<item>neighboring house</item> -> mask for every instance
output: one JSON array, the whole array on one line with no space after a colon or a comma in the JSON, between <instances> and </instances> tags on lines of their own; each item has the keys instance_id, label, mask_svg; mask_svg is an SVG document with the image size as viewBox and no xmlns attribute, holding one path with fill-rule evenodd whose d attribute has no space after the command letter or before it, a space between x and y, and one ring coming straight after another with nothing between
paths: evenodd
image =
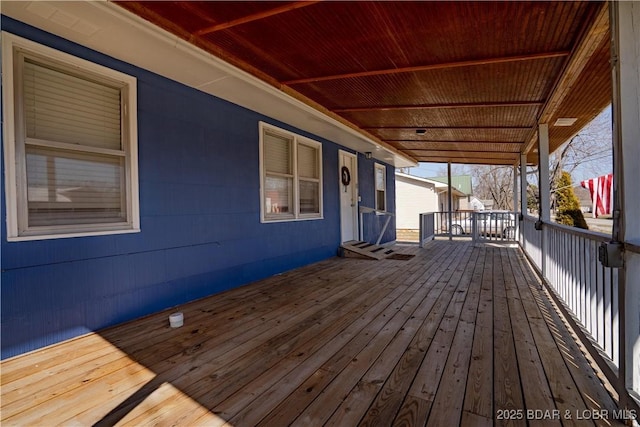
<instances>
[{"instance_id":1,"label":"neighboring house","mask_svg":"<svg viewBox=\"0 0 640 427\"><path fill-rule=\"evenodd\" d=\"M583 213L591 213L593 209L593 203L591 198L590 191L586 188L585 188L580 185L573 186L574 193L579 200L580 208Z\"/></svg>"},{"instance_id":2,"label":"neighboring house","mask_svg":"<svg viewBox=\"0 0 640 427\"><path fill-rule=\"evenodd\" d=\"M339 123L176 38L164 35L109 2L30 3L29 9L15 1L2 9L3 122L2 251L1 293L2 359L145 315L335 255L341 242L357 238L361 227L366 241L375 240L383 226L384 216L366 215L362 227L358 222L360 205L395 213L395 166L411 165L410 160L378 146ZM395 226L392 222L381 242L395 241ZM73 24L65 25L46 17L54 14Z\"/></svg>"},{"instance_id":3,"label":"neighboring house","mask_svg":"<svg viewBox=\"0 0 640 427\"><path fill-rule=\"evenodd\" d=\"M484 206L484 210L492 210L494 206L494 201L491 199L483 199L481 200L480 201L483 206Z\"/></svg>"},{"instance_id":4,"label":"neighboring house","mask_svg":"<svg viewBox=\"0 0 640 427\"><path fill-rule=\"evenodd\" d=\"M422 213L438 211L438 194L436 188L436 183L427 179L402 173L396 172L396 226L398 230L419 230L419 214Z\"/></svg>"},{"instance_id":5,"label":"neighboring house","mask_svg":"<svg viewBox=\"0 0 640 427\"><path fill-rule=\"evenodd\" d=\"M462 210L472 210L469 204L472 193L473 195L471 175L460 175L458 176L452 176L451 179L453 211ZM429 180L437 183L436 185L439 195L438 201L439 211L448 211L448 176L440 177L428 177Z\"/></svg>"},{"instance_id":6,"label":"neighboring house","mask_svg":"<svg viewBox=\"0 0 640 427\"><path fill-rule=\"evenodd\" d=\"M396 173L396 227L399 240L417 240L417 230L419 230L419 214L427 212L443 212L448 211L448 185L432 178L424 178L397 172ZM454 211L469 209L467 200L470 196L452 187L452 199Z\"/></svg>"},{"instance_id":7,"label":"neighboring house","mask_svg":"<svg viewBox=\"0 0 640 427\"><path fill-rule=\"evenodd\" d=\"M468 203L468 209L470 210L479 211L487 209L484 203L476 197L474 196L470 196Z\"/></svg>"}]
</instances>

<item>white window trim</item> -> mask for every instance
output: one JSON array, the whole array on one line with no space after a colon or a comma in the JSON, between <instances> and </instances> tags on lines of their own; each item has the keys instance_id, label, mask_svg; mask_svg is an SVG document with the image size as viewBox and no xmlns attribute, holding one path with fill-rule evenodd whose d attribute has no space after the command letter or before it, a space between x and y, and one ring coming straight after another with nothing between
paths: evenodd
<instances>
[{"instance_id":1,"label":"white window trim","mask_svg":"<svg viewBox=\"0 0 640 427\"><path fill-rule=\"evenodd\" d=\"M382 164L376 162L374 165L374 205L376 210L380 210L387 211L387 202L388 204L387 196L386 177L387 179L386 167ZM377 182L377 171L382 169L384 178L384 205L385 203L384 209L380 209L378 205L377 193L378 189Z\"/></svg>"},{"instance_id":2,"label":"white window trim","mask_svg":"<svg viewBox=\"0 0 640 427\"><path fill-rule=\"evenodd\" d=\"M260 180L260 219L261 223L272 223L324 219L323 198L323 168L322 145L321 143L294 133L263 122L259 122L259 146ZM292 149L293 167L293 198L294 211L290 216L279 218L272 218L268 217L265 211L265 186L266 172L264 162L264 135L266 130L293 139ZM317 179L302 178L303 181L317 181L319 185L319 214L306 214L300 213L299 183L301 179L298 173L297 148L300 143L318 149L319 175Z\"/></svg>"},{"instance_id":3,"label":"white window trim","mask_svg":"<svg viewBox=\"0 0 640 427\"><path fill-rule=\"evenodd\" d=\"M7 241L42 240L46 239L131 233L140 231L137 137L137 78L125 74L3 31L2 36L2 65L4 162L5 166L5 188L7 223ZM25 159L17 159L17 144L22 142L16 141L16 121L14 79L14 49L19 49L36 58L59 63L68 68L74 68L82 72L104 80L116 83L122 87L124 96L122 119L122 130L123 148L127 154L124 175L127 197L126 208L128 222L109 224L81 224L75 225L34 227L22 233L19 229L19 215L27 215L26 206L20 208L18 189L18 183L22 189L26 186L26 176L23 172Z\"/></svg>"}]
</instances>

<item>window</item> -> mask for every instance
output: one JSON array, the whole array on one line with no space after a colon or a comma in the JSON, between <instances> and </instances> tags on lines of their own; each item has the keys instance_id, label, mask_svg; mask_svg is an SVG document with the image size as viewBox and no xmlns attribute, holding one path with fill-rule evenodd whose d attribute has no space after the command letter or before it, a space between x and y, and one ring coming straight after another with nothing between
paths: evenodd
<instances>
[{"instance_id":1,"label":"window","mask_svg":"<svg viewBox=\"0 0 640 427\"><path fill-rule=\"evenodd\" d=\"M375 166L375 206L376 210L386 211L386 166L376 163Z\"/></svg>"},{"instance_id":2,"label":"window","mask_svg":"<svg viewBox=\"0 0 640 427\"><path fill-rule=\"evenodd\" d=\"M2 32L5 160L8 240L26 240L139 231L136 118L136 80L132 77L6 33Z\"/></svg>"},{"instance_id":3,"label":"window","mask_svg":"<svg viewBox=\"0 0 640 427\"><path fill-rule=\"evenodd\" d=\"M321 144L292 133L261 123L260 127L261 139L260 147L261 157L261 218L263 222L322 218L322 191Z\"/></svg>"}]
</instances>

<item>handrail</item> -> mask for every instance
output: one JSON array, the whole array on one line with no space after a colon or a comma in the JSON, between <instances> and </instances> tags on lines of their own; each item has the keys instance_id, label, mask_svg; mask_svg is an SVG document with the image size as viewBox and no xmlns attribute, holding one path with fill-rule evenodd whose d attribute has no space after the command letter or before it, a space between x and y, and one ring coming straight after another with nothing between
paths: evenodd
<instances>
[{"instance_id":1,"label":"handrail","mask_svg":"<svg viewBox=\"0 0 640 427\"><path fill-rule=\"evenodd\" d=\"M386 215L387 218L381 231L377 239L375 244L379 245L385 232L390 222L391 218L395 216L394 213L369 207L365 206L360 206L359 209L360 220L359 239L362 240L364 239L363 219L363 214L368 213L374 213L377 215Z\"/></svg>"},{"instance_id":2,"label":"handrail","mask_svg":"<svg viewBox=\"0 0 640 427\"><path fill-rule=\"evenodd\" d=\"M375 213L383 215L395 216L395 214L384 210L380 210L373 208L365 206L359 206L359 212L362 213Z\"/></svg>"},{"instance_id":3,"label":"handrail","mask_svg":"<svg viewBox=\"0 0 640 427\"><path fill-rule=\"evenodd\" d=\"M609 242L613 238L608 234L595 231L587 230L556 223L545 222L544 225L553 228L561 229L564 232L578 236L588 236L600 242ZM624 249L636 253L640 253L640 244L636 244L631 242L623 242ZM531 221L536 221L538 219L529 215L525 215L524 218Z\"/></svg>"},{"instance_id":4,"label":"handrail","mask_svg":"<svg viewBox=\"0 0 640 427\"><path fill-rule=\"evenodd\" d=\"M592 237L597 240L606 242L611 240L611 237L607 234L595 231L590 230L582 229L553 222L544 222L544 226L553 228L557 228L568 233L580 236L584 236L584 235ZM534 222L538 221L538 218L527 214L525 214L524 219L529 221Z\"/></svg>"},{"instance_id":5,"label":"handrail","mask_svg":"<svg viewBox=\"0 0 640 427\"><path fill-rule=\"evenodd\" d=\"M558 229L566 233L574 235L581 237L588 237L594 240L601 242L607 242L611 240L611 236L606 234L594 231L582 229L561 224L549 222L545 222L544 225L548 227Z\"/></svg>"},{"instance_id":6,"label":"handrail","mask_svg":"<svg viewBox=\"0 0 640 427\"><path fill-rule=\"evenodd\" d=\"M640 244L636 244L628 242L625 242L624 245L625 250L628 250L635 253L640 254Z\"/></svg>"}]
</instances>

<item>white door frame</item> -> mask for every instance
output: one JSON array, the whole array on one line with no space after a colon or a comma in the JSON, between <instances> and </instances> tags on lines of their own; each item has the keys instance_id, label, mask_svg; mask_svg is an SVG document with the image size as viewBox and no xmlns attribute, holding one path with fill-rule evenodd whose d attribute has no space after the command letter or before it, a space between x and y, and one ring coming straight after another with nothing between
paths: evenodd
<instances>
[{"instance_id":1,"label":"white door frame","mask_svg":"<svg viewBox=\"0 0 640 427\"><path fill-rule=\"evenodd\" d=\"M358 185L358 162L357 155L350 152L339 149L338 156L338 179L340 199L340 228L341 242L358 239L358 232L359 228L358 219L358 204L359 200ZM350 185L351 189L351 214L349 219L352 221L352 236L343 236L343 230L344 227L343 222L346 217L347 218L348 213L343 212L342 194L344 191L344 186L342 183L342 160L343 156L350 157L353 161L353 166L350 171L351 179Z\"/></svg>"}]
</instances>

